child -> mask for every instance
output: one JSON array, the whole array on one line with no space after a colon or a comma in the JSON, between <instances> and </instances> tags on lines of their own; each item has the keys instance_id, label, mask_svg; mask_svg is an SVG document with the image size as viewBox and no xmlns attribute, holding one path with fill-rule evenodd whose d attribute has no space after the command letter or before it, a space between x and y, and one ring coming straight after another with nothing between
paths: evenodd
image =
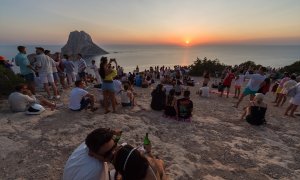
<instances>
[{"instance_id":1,"label":"child","mask_svg":"<svg viewBox=\"0 0 300 180\"><path fill-rule=\"evenodd\" d=\"M134 105L134 98L133 93L129 90L129 86L128 84L124 84L124 90L121 91L121 103L123 107L133 107Z\"/></svg>"}]
</instances>

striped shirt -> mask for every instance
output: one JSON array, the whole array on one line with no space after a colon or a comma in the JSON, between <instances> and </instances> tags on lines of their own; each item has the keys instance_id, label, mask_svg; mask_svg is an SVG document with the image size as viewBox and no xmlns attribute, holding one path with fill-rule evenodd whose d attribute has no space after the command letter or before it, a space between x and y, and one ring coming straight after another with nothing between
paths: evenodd
<instances>
[{"instance_id":1,"label":"striped shirt","mask_svg":"<svg viewBox=\"0 0 300 180\"><path fill-rule=\"evenodd\" d=\"M79 61L78 66L78 71L79 73L84 72L85 72L85 70L87 67L87 65L84 59L82 57Z\"/></svg>"}]
</instances>

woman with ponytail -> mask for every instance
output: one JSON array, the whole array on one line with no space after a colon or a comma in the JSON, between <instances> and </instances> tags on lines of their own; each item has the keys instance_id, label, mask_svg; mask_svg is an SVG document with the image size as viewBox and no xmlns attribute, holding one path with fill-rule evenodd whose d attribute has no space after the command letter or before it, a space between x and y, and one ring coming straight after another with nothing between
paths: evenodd
<instances>
[{"instance_id":1,"label":"woman with ponytail","mask_svg":"<svg viewBox=\"0 0 300 180\"><path fill-rule=\"evenodd\" d=\"M114 178L111 179L126 180L166 180L168 179L164 171L163 164L162 160L157 159L143 155L138 149L133 147L129 145L124 145L126 146L123 146L115 153L113 163L115 170Z\"/></svg>"},{"instance_id":2,"label":"woman with ponytail","mask_svg":"<svg viewBox=\"0 0 300 180\"><path fill-rule=\"evenodd\" d=\"M264 94L260 93L256 93L253 101L250 101L250 103L248 107L244 108L244 114L243 114L241 119L244 119L245 115L246 117L246 121L251 124L254 125L259 125L266 124L265 115L267 108L267 104L263 102L264 98Z\"/></svg>"}]
</instances>

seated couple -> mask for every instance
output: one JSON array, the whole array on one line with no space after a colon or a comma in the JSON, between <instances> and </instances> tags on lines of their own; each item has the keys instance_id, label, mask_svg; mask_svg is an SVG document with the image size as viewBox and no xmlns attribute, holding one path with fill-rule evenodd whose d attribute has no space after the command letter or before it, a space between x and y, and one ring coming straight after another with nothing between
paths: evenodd
<instances>
[{"instance_id":1,"label":"seated couple","mask_svg":"<svg viewBox=\"0 0 300 180\"><path fill-rule=\"evenodd\" d=\"M26 114L40 114L45 110L43 106L49 107L52 111L56 108L60 107L64 104L59 104L53 103L40 96L37 98L34 96L28 88L26 84L20 84L15 87L15 92L11 93L8 98L8 102L11 110L14 112L26 112Z\"/></svg>"},{"instance_id":2,"label":"seated couple","mask_svg":"<svg viewBox=\"0 0 300 180\"><path fill-rule=\"evenodd\" d=\"M248 107L244 108L244 112L241 118L242 120L245 118L247 122L253 125L259 125L266 124L265 116L267 109L267 104L263 102L264 98L264 95L261 93L256 93L253 101L250 101Z\"/></svg>"},{"instance_id":3,"label":"seated couple","mask_svg":"<svg viewBox=\"0 0 300 180\"><path fill-rule=\"evenodd\" d=\"M98 109L94 107L94 104L95 100L94 95L91 94L82 88L85 86L83 81L79 80L78 79L75 83L75 88L73 88L70 94L69 109L71 109L73 111L80 111L84 109L89 109L93 112L97 110Z\"/></svg>"},{"instance_id":4,"label":"seated couple","mask_svg":"<svg viewBox=\"0 0 300 180\"><path fill-rule=\"evenodd\" d=\"M174 118L180 121L184 121L189 122L191 121L192 112L193 108L193 103L190 99L189 97L190 95L190 91L186 90L184 92L184 98L178 99L175 97L175 91L176 90L172 89L167 97L165 109L164 114L165 116L170 118Z\"/></svg>"},{"instance_id":5,"label":"seated couple","mask_svg":"<svg viewBox=\"0 0 300 180\"><path fill-rule=\"evenodd\" d=\"M163 161L155 158L149 157L142 153L136 148L129 145L118 146L112 137L115 135L120 135L121 131L113 131L109 129L99 128L89 133L84 142L76 148L67 161L65 167L64 166L63 180L79 180L83 179L98 180L107 180L111 179L128 180L164 180L168 178L165 176ZM111 163L114 167L115 171L109 171L108 168L107 163Z\"/></svg>"}]
</instances>

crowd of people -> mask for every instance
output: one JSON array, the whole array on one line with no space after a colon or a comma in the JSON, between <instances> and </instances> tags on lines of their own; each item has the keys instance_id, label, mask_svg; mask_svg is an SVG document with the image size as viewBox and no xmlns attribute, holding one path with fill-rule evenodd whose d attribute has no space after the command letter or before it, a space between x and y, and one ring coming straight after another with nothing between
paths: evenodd
<instances>
[{"instance_id":1,"label":"crowd of people","mask_svg":"<svg viewBox=\"0 0 300 180\"><path fill-rule=\"evenodd\" d=\"M105 114L117 111L118 104L125 108L133 108L138 104L134 87L147 88L156 85L151 93L150 107L156 111L163 111L163 116L167 118L185 122L192 122L194 104L190 97L191 93L190 88L197 85L188 73L190 68L179 66L169 67L161 66L152 67L143 71L137 66L133 72L124 73L123 68L119 66L116 60L101 56L99 67L93 59L89 67L82 54L77 54L77 68L67 53L63 55L56 53L51 55L49 50L45 50L41 47L36 47L36 53L31 59L27 57L26 47L18 46L18 53L15 58L15 65L20 68L20 74L27 83L17 85L14 92L9 95L8 102L13 112L27 112L27 114L41 114L47 107L53 110L64 105L56 102L60 98L60 89L66 89L71 88L68 101L68 108L73 111L89 110L93 112L98 109L97 105L98 101L103 106ZM99 128L90 133L85 140L72 154L66 164L64 171L64 179L105 179L109 177L125 179L166 179L162 161L142 153L138 149L128 145L118 146L113 138L118 132L107 129ZM282 79L276 80L270 76L268 69L262 66L256 69L252 67L247 68L237 66L226 68L222 73L220 78L212 78L209 72L204 72L203 81L196 94L202 98L210 98L214 88L218 89L217 94L222 98L226 89L226 98L230 98L231 86L234 85L234 98L238 100L234 105L237 109L246 96L250 95L250 100L247 106L243 108L242 119L253 125L259 125L266 124L266 114L268 106L264 99L265 95L270 91L275 94L274 107L282 107L290 97L289 105L284 114L291 117L295 117L295 112L300 103L300 78L293 74L285 73ZM38 94L36 90L37 79L43 86L46 97ZM99 89L100 94L94 95L88 91L87 84ZM105 162L111 162L115 169L113 176L107 169ZM1 56L0 61L7 69L13 66ZM88 67L93 71L94 76L87 73ZM248 83L244 86L246 79Z\"/></svg>"}]
</instances>

